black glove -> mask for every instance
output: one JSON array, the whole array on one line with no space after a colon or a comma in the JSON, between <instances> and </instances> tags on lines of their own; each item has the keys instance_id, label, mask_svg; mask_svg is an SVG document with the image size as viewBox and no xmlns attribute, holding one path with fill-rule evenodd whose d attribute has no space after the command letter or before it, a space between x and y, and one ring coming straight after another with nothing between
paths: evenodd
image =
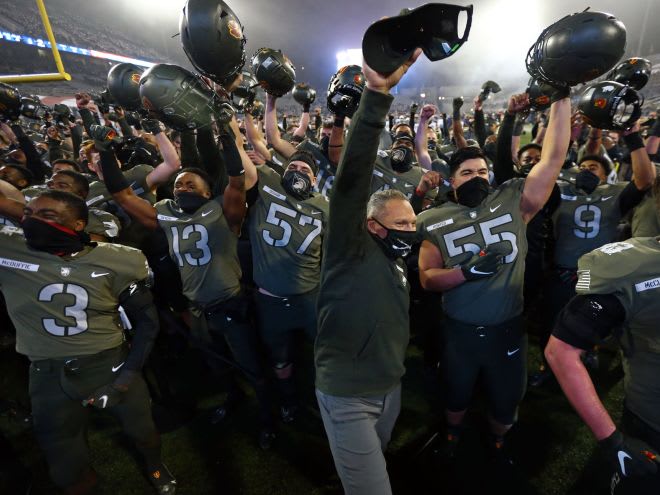
<instances>
[{"instance_id":1,"label":"black glove","mask_svg":"<svg viewBox=\"0 0 660 495\"><path fill-rule=\"evenodd\" d=\"M460 110L464 102L463 98L462 97L458 97L453 99L453 118L457 120L460 119Z\"/></svg>"},{"instance_id":2,"label":"black glove","mask_svg":"<svg viewBox=\"0 0 660 495\"><path fill-rule=\"evenodd\" d=\"M476 280L492 276L498 272L502 265L503 254L493 251L488 251L488 247L478 254L466 253L471 255L466 262L460 264L461 270L467 282L468 281Z\"/></svg>"},{"instance_id":3,"label":"black glove","mask_svg":"<svg viewBox=\"0 0 660 495\"><path fill-rule=\"evenodd\" d=\"M310 102L305 102L303 105L303 113L309 113L311 104Z\"/></svg>"},{"instance_id":4,"label":"black glove","mask_svg":"<svg viewBox=\"0 0 660 495\"><path fill-rule=\"evenodd\" d=\"M99 409L106 409L115 406L120 403L123 399L125 391L115 387L114 384L108 384L98 388L86 399L82 401L82 406L88 406L90 405Z\"/></svg>"},{"instance_id":5,"label":"black glove","mask_svg":"<svg viewBox=\"0 0 660 495\"><path fill-rule=\"evenodd\" d=\"M570 96L570 86L560 86L562 87L555 86L545 83L539 82L539 88L542 94L549 95L551 103L553 103L562 99Z\"/></svg>"},{"instance_id":6,"label":"black glove","mask_svg":"<svg viewBox=\"0 0 660 495\"><path fill-rule=\"evenodd\" d=\"M636 477L653 475L657 472L660 459L655 451L643 441L633 437L626 436L617 429L614 433L605 439L600 441L600 445L605 449L611 461L616 467L617 472L624 477Z\"/></svg>"},{"instance_id":7,"label":"black glove","mask_svg":"<svg viewBox=\"0 0 660 495\"><path fill-rule=\"evenodd\" d=\"M121 143L121 139L113 128L96 124L90 125L90 136L94 141L95 147L100 151L104 150L107 151L111 149L115 144Z\"/></svg>"},{"instance_id":8,"label":"black glove","mask_svg":"<svg viewBox=\"0 0 660 495\"><path fill-rule=\"evenodd\" d=\"M140 122L144 131L153 134L154 136L161 132L162 132L159 121L155 119L144 119Z\"/></svg>"},{"instance_id":9,"label":"black glove","mask_svg":"<svg viewBox=\"0 0 660 495\"><path fill-rule=\"evenodd\" d=\"M649 136L651 136L660 137L660 118L656 117L652 126L649 131Z\"/></svg>"},{"instance_id":10,"label":"black glove","mask_svg":"<svg viewBox=\"0 0 660 495\"><path fill-rule=\"evenodd\" d=\"M411 104L410 108L410 112L414 114L418 111L419 106L418 103L415 102Z\"/></svg>"}]
</instances>

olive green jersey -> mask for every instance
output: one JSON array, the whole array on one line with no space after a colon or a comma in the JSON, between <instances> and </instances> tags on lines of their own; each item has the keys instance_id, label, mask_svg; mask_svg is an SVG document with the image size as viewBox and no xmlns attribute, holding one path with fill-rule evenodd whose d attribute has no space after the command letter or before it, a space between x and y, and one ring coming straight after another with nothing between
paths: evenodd
<instances>
[{"instance_id":1,"label":"olive green jersey","mask_svg":"<svg viewBox=\"0 0 660 495\"><path fill-rule=\"evenodd\" d=\"M478 253L487 246L506 254L503 267L493 276L467 282L443 292L443 309L449 317L462 322L478 325L496 325L519 315L523 307L523 287L525 260L527 251L526 228L520 209L520 202L525 180L518 178L507 181L491 191L487 198L475 209L450 201L421 213L418 217L417 226L422 238L434 244L441 251L445 268L452 268L465 261L466 253Z\"/></svg>"},{"instance_id":2,"label":"olive green jersey","mask_svg":"<svg viewBox=\"0 0 660 495\"><path fill-rule=\"evenodd\" d=\"M660 237L644 237L606 245L581 257L578 266L579 279L576 288L577 294L612 294L621 302L626 314L620 339L622 349L625 375L624 383L626 407L656 430L660 431L660 328Z\"/></svg>"},{"instance_id":3,"label":"olive green jersey","mask_svg":"<svg viewBox=\"0 0 660 495\"><path fill-rule=\"evenodd\" d=\"M96 234L111 239L118 237L121 229L121 225L118 218L110 213L97 208L89 208L88 222L85 231L90 234Z\"/></svg>"},{"instance_id":4,"label":"olive green jersey","mask_svg":"<svg viewBox=\"0 0 660 495\"><path fill-rule=\"evenodd\" d=\"M148 278L148 267L145 257L139 250L114 244L99 243L94 247L87 247L78 254L62 257L28 248L21 229L5 227L0 230L0 287L6 299L10 316L17 330L17 352L28 356L31 360L89 355L121 345L124 338L118 310L118 296L135 282Z\"/></svg>"},{"instance_id":5,"label":"olive green jersey","mask_svg":"<svg viewBox=\"0 0 660 495\"><path fill-rule=\"evenodd\" d=\"M118 237L120 230L120 223L118 218L110 213L98 208L88 207L89 211L88 222L85 231L89 234L96 234L110 239ZM45 185L39 185L21 190L27 202L28 202L40 195L43 192L49 190Z\"/></svg>"},{"instance_id":6,"label":"olive green jersey","mask_svg":"<svg viewBox=\"0 0 660 495\"><path fill-rule=\"evenodd\" d=\"M572 183L560 182L561 202L553 215L555 241L554 262L558 266L574 269L580 256L616 239L617 227L622 216L620 203L621 195L628 183L607 184L598 186L592 194L588 195L575 187Z\"/></svg>"},{"instance_id":7,"label":"olive green jersey","mask_svg":"<svg viewBox=\"0 0 660 495\"><path fill-rule=\"evenodd\" d=\"M316 178L316 182L314 186L314 192L318 192L325 197L329 198L336 172L336 167L333 167L326 155L323 152L320 146L314 143L310 140L306 139L297 146L297 149L308 151L313 155L318 166L318 172Z\"/></svg>"},{"instance_id":8,"label":"olive green jersey","mask_svg":"<svg viewBox=\"0 0 660 495\"><path fill-rule=\"evenodd\" d=\"M412 197L419 183L421 178L427 171L418 166L414 166L409 170L403 173L398 173L393 170L389 163L390 157L389 151L379 150L378 155L373 173L371 184L371 193L389 189L395 189L403 193L409 199ZM427 198L432 199L435 195L435 193L427 193Z\"/></svg>"},{"instance_id":9,"label":"olive green jersey","mask_svg":"<svg viewBox=\"0 0 660 495\"><path fill-rule=\"evenodd\" d=\"M12 219L2 216L0 216L0 228L3 226L18 227L20 223Z\"/></svg>"},{"instance_id":10,"label":"olive green jersey","mask_svg":"<svg viewBox=\"0 0 660 495\"><path fill-rule=\"evenodd\" d=\"M253 277L257 286L279 296L289 296L306 293L318 287L320 276L321 250L324 226L327 222L329 206L327 198L318 193L305 200L298 200L286 192L281 183L281 177L269 168L261 165L258 169L258 200L250 207L249 236L251 240L253 259Z\"/></svg>"},{"instance_id":11,"label":"olive green jersey","mask_svg":"<svg viewBox=\"0 0 660 495\"><path fill-rule=\"evenodd\" d=\"M102 181L96 181L91 183L87 201L88 206L102 209L116 215L119 219L122 227L121 234L117 240L117 242L135 247L141 247L150 233L142 225L135 221L120 207L112 200L112 196L107 189ZM138 165L124 172L124 175L136 195L148 201L153 205L156 201L156 195L149 189L146 179L149 174L153 171L153 167L146 165Z\"/></svg>"},{"instance_id":12,"label":"olive green jersey","mask_svg":"<svg viewBox=\"0 0 660 495\"><path fill-rule=\"evenodd\" d=\"M238 237L230 230L221 206L217 199L210 200L195 212L188 214L179 209L175 201L166 199L155 204L158 222L167 237L170 256L178 267L183 285L183 293L189 300L198 305L203 306L216 302L225 300L239 293L241 272L237 251Z\"/></svg>"}]
</instances>

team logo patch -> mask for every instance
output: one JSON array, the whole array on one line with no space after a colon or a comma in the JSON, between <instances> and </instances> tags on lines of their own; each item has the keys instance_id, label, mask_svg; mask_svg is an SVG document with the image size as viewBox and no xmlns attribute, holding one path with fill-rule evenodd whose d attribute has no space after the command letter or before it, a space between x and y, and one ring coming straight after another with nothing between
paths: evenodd
<instances>
[{"instance_id":1,"label":"team logo patch","mask_svg":"<svg viewBox=\"0 0 660 495\"><path fill-rule=\"evenodd\" d=\"M135 84L139 84L141 76L141 74L137 73L133 73L130 78L131 82Z\"/></svg>"},{"instance_id":2,"label":"team logo patch","mask_svg":"<svg viewBox=\"0 0 660 495\"><path fill-rule=\"evenodd\" d=\"M61 267L60 272L61 276L66 277L68 277L69 276L71 272L71 268L69 267Z\"/></svg>"},{"instance_id":3,"label":"team logo patch","mask_svg":"<svg viewBox=\"0 0 660 495\"><path fill-rule=\"evenodd\" d=\"M473 211L469 212L469 216L472 220L473 219L477 217L477 213L476 211Z\"/></svg>"},{"instance_id":4,"label":"team logo patch","mask_svg":"<svg viewBox=\"0 0 660 495\"><path fill-rule=\"evenodd\" d=\"M603 98L599 98L595 100L594 105L597 108L603 109L605 108L607 104L607 100Z\"/></svg>"},{"instance_id":5,"label":"team logo patch","mask_svg":"<svg viewBox=\"0 0 660 495\"><path fill-rule=\"evenodd\" d=\"M238 23L237 21L232 19L227 24L228 30L230 35L235 38L240 40L242 37L242 31L241 27Z\"/></svg>"},{"instance_id":6,"label":"team logo patch","mask_svg":"<svg viewBox=\"0 0 660 495\"><path fill-rule=\"evenodd\" d=\"M544 95L540 96L535 99L535 103L538 105L546 105L550 103L550 99L548 96Z\"/></svg>"},{"instance_id":7,"label":"team logo patch","mask_svg":"<svg viewBox=\"0 0 660 495\"><path fill-rule=\"evenodd\" d=\"M399 162L403 161L405 157L405 152L400 149L396 149L392 151L391 157L393 161L395 161Z\"/></svg>"}]
</instances>

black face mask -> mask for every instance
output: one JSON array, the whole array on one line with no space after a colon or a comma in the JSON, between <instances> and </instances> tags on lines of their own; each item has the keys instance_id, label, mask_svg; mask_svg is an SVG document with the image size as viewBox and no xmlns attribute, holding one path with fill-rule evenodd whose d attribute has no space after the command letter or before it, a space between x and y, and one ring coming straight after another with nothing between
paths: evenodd
<instances>
[{"instance_id":1,"label":"black face mask","mask_svg":"<svg viewBox=\"0 0 660 495\"><path fill-rule=\"evenodd\" d=\"M390 259L405 258L411 253L412 247L419 239L418 235L416 231L406 231L387 228L384 225L374 218L374 221L386 229L387 233L386 237L384 239L375 234L371 234L379 244L385 253Z\"/></svg>"},{"instance_id":2,"label":"black face mask","mask_svg":"<svg viewBox=\"0 0 660 495\"><path fill-rule=\"evenodd\" d=\"M397 146L399 147L392 148L390 158L391 165L393 169L397 172L402 173L407 171L411 169L413 160L413 152L408 148L404 146Z\"/></svg>"},{"instance_id":3,"label":"black face mask","mask_svg":"<svg viewBox=\"0 0 660 495\"><path fill-rule=\"evenodd\" d=\"M45 221L31 217L28 217L21 223L28 246L33 249L59 255L69 254L75 252L81 251L86 243L89 243L89 237L85 232L79 233L69 229L59 224Z\"/></svg>"},{"instance_id":4,"label":"black face mask","mask_svg":"<svg viewBox=\"0 0 660 495\"><path fill-rule=\"evenodd\" d=\"M175 200L180 209L186 213L190 214L196 211L209 201L209 199L199 194L191 192L180 192L175 196Z\"/></svg>"},{"instance_id":5,"label":"black face mask","mask_svg":"<svg viewBox=\"0 0 660 495\"><path fill-rule=\"evenodd\" d=\"M456 199L459 204L473 208L477 206L488 196L489 190L489 183L487 180L480 177L475 177L477 178L471 179L464 183L455 190Z\"/></svg>"},{"instance_id":6,"label":"black face mask","mask_svg":"<svg viewBox=\"0 0 660 495\"><path fill-rule=\"evenodd\" d=\"M287 192L299 200L303 200L309 198L311 194L312 185L309 176L296 170L291 170L286 172L282 178L282 185Z\"/></svg>"},{"instance_id":7,"label":"black face mask","mask_svg":"<svg viewBox=\"0 0 660 495\"><path fill-rule=\"evenodd\" d=\"M581 190L590 195L597 187L600 183L600 179L594 174L588 170L581 170L576 176L575 184L576 188Z\"/></svg>"}]
</instances>

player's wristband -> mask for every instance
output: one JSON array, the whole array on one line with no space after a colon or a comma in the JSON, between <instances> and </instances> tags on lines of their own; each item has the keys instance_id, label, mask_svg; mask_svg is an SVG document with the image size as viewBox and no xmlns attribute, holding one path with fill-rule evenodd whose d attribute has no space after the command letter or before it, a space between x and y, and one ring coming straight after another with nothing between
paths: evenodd
<instances>
[{"instance_id":1,"label":"player's wristband","mask_svg":"<svg viewBox=\"0 0 660 495\"><path fill-rule=\"evenodd\" d=\"M303 106L303 113L309 113L311 104L309 103L305 103Z\"/></svg>"},{"instance_id":2,"label":"player's wristband","mask_svg":"<svg viewBox=\"0 0 660 495\"><path fill-rule=\"evenodd\" d=\"M334 120L333 125L335 127L343 128L345 119L344 116L336 116Z\"/></svg>"},{"instance_id":3,"label":"player's wristband","mask_svg":"<svg viewBox=\"0 0 660 495\"><path fill-rule=\"evenodd\" d=\"M623 139L626 145L630 152L632 152L638 149L645 147L644 141L639 132L634 132L627 135L624 134Z\"/></svg>"}]
</instances>

